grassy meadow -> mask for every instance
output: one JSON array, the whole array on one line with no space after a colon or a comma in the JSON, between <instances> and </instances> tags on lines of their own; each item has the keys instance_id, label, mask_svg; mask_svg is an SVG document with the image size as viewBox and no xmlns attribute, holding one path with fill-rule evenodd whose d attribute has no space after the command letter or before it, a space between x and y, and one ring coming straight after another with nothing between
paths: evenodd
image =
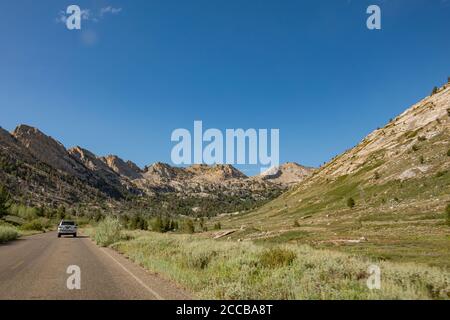
<instances>
[{"instance_id":1,"label":"grassy meadow","mask_svg":"<svg viewBox=\"0 0 450 320\"><path fill-rule=\"evenodd\" d=\"M377 260L345 253L313 248L307 245L260 243L249 241L212 240L203 234L190 235L186 234L164 234L147 231L122 231L118 237L114 226L108 221L109 227L99 225L102 235L96 237L97 230L91 230L90 234L100 245L105 236L105 230L112 230L109 235L116 235L107 243L113 248L150 271L158 273L178 283L193 293L200 299L450 299L450 273L444 269L411 263L397 263ZM381 289L370 290L366 284L370 275L368 268L374 264L381 268Z\"/></svg>"}]
</instances>

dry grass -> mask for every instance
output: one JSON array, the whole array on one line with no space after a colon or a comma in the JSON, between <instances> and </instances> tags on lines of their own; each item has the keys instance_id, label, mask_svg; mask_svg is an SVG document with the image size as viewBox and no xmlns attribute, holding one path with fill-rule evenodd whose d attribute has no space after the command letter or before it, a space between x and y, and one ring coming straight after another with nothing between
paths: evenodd
<instances>
[{"instance_id":1,"label":"dry grass","mask_svg":"<svg viewBox=\"0 0 450 320\"><path fill-rule=\"evenodd\" d=\"M106 247L110 245L115 242L119 241L121 238L121 226L118 220L110 217L107 217L106 219L99 223L93 234L93 238L98 245Z\"/></svg>"},{"instance_id":2,"label":"dry grass","mask_svg":"<svg viewBox=\"0 0 450 320\"><path fill-rule=\"evenodd\" d=\"M367 288L368 267L375 262L342 253L315 249L305 245L259 245L249 242L218 241L189 235L175 235L140 232L134 239L114 243L113 247L149 270L163 274L194 292L199 298L208 299L446 299L450 298L450 276L448 272L438 268L427 267L417 264L402 264L383 262L376 263L381 269L381 290L371 290Z\"/></svg>"}]
</instances>

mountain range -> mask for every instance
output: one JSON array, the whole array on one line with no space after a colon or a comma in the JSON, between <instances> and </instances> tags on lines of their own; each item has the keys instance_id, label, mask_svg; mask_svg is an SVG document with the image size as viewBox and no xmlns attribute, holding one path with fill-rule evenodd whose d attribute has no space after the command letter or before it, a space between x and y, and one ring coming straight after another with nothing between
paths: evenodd
<instances>
[{"instance_id":1,"label":"mountain range","mask_svg":"<svg viewBox=\"0 0 450 320\"><path fill-rule=\"evenodd\" d=\"M0 128L0 175L2 183L6 185L15 198L30 205L46 205L51 206L80 204L96 206L100 203L109 207L121 207L124 203L128 205L139 203L144 206L149 198L158 198L170 196L170 200L199 198L205 202L209 199L216 204L225 201L242 202L252 206L260 202L272 199L295 183L299 182L311 175L314 170L294 163L287 163L255 177L248 177L231 165L215 165L211 166L198 164L187 167L174 167L164 163L155 163L142 169L131 161L125 161L116 155L99 156L79 146L68 149L55 139L45 134L36 128L20 124L12 133ZM239 209L239 206L229 206L226 210ZM202 212L202 206L190 208Z\"/></svg>"}]
</instances>

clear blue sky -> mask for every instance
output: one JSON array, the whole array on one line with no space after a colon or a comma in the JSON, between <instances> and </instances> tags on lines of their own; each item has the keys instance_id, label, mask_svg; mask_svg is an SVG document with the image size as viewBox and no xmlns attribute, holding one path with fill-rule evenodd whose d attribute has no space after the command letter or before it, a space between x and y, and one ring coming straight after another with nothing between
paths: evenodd
<instances>
[{"instance_id":1,"label":"clear blue sky","mask_svg":"<svg viewBox=\"0 0 450 320\"><path fill-rule=\"evenodd\" d=\"M202 120L206 128L280 128L280 161L295 161L306 165L317 166L358 143L364 136L428 94L434 85L442 85L450 74L450 0L393 0L389 1L323 0L199 0L69 1L1 0L0 8L0 126L10 130L20 123L36 126L68 147L80 145L99 155L116 154L142 166L158 161L170 162L170 152L174 144L170 140L171 131L177 128L192 128L194 120ZM82 22L82 31L70 31L56 21L59 15L69 4L78 4L81 8L90 10L89 19ZM379 4L382 10L382 31L369 31L366 27L366 7L371 4ZM122 11L114 13L106 12L100 17L100 10L109 6ZM247 174L256 173L257 168L250 168Z\"/></svg>"}]
</instances>

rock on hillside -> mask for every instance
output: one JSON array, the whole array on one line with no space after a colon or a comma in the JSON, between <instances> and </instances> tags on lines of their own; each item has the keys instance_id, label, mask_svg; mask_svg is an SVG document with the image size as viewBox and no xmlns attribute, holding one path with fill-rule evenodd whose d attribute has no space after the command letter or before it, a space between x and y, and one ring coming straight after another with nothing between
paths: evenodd
<instances>
[{"instance_id":1,"label":"rock on hillside","mask_svg":"<svg viewBox=\"0 0 450 320\"><path fill-rule=\"evenodd\" d=\"M144 168L144 178L149 181L165 181L177 179L183 179L188 177L188 175L183 168L173 167L165 163L158 162Z\"/></svg>"},{"instance_id":2,"label":"rock on hillside","mask_svg":"<svg viewBox=\"0 0 450 320\"><path fill-rule=\"evenodd\" d=\"M93 203L121 197L119 191L102 182L101 178L96 177L85 167L74 159L55 141L30 127L22 126L14 131L21 140L17 139L7 131L0 129L0 180L2 184L7 186L12 195L18 198L27 199L27 204L43 205L70 204L78 202ZM44 155L45 149L39 150L38 145L43 146L50 145L51 154ZM61 160L55 154L61 155ZM81 170L73 170L74 167ZM32 145L32 149L27 148Z\"/></svg>"},{"instance_id":3,"label":"rock on hillside","mask_svg":"<svg viewBox=\"0 0 450 320\"><path fill-rule=\"evenodd\" d=\"M432 143L436 146L443 145L448 145L448 140L445 139L449 131L450 89L450 84L446 84L435 94L426 98L408 109L400 115L390 121L386 126L371 133L356 146L328 163L317 172L315 179L323 178L334 179L344 175L355 173L370 165L375 166L380 177L378 182L398 179L403 172L420 166L420 163L411 163L411 160L424 156L425 147L419 152L421 145L430 147L430 158L434 158L438 155L433 153ZM446 164L434 162L432 173L446 168ZM428 165L433 164L429 161Z\"/></svg>"},{"instance_id":4,"label":"rock on hillside","mask_svg":"<svg viewBox=\"0 0 450 320\"><path fill-rule=\"evenodd\" d=\"M62 144L50 137L44 134L36 128L25 125L20 125L14 130L13 135L35 158L45 163L54 168L66 173L82 178L84 178L88 173L85 167L73 159Z\"/></svg>"},{"instance_id":5,"label":"rock on hillside","mask_svg":"<svg viewBox=\"0 0 450 320\"><path fill-rule=\"evenodd\" d=\"M311 176L315 169L303 166L293 162L289 162L279 166L271 168L259 175L259 178L268 181L282 185L293 185L302 181Z\"/></svg>"},{"instance_id":6,"label":"rock on hillside","mask_svg":"<svg viewBox=\"0 0 450 320\"><path fill-rule=\"evenodd\" d=\"M10 155L8 156L13 157L16 159L22 159L30 161L34 160L32 156L26 148L21 144L7 131L0 127L0 147L4 152L4 153Z\"/></svg>"},{"instance_id":7,"label":"rock on hillside","mask_svg":"<svg viewBox=\"0 0 450 320\"><path fill-rule=\"evenodd\" d=\"M192 178L197 181L207 181L217 183L223 182L224 180L235 179L246 179L247 177L241 172L235 168L231 165L227 165L221 164L210 166L202 164L197 164L189 167L185 169L188 173L192 175Z\"/></svg>"},{"instance_id":8,"label":"rock on hillside","mask_svg":"<svg viewBox=\"0 0 450 320\"><path fill-rule=\"evenodd\" d=\"M132 180L141 178L142 176L141 172L136 170L137 166L131 162L128 163L123 160L117 156L113 155L108 155L110 156L102 157L101 159L105 164L115 172L121 176L126 177Z\"/></svg>"}]
</instances>

